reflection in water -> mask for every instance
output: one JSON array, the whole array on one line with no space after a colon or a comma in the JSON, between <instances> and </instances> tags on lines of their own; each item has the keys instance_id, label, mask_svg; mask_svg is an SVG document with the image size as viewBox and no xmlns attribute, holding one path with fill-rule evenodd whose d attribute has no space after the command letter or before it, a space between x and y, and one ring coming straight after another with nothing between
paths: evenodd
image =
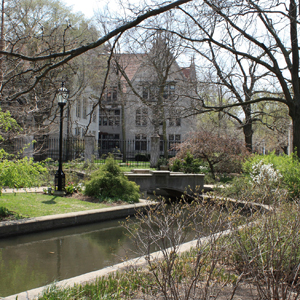
<instances>
[{"instance_id":1,"label":"reflection in water","mask_svg":"<svg viewBox=\"0 0 300 300\"><path fill-rule=\"evenodd\" d=\"M130 249L131 245L130 241L126 236L123 228L120 226L118 221L108 221L108 222L75 227L17 237L2 239L0 242L0 296L4 297L9 295L48 284L52 282L72 277L106 267L120 262L122 257L125 257L126 249Z\"/></svg>"}]
</instances>

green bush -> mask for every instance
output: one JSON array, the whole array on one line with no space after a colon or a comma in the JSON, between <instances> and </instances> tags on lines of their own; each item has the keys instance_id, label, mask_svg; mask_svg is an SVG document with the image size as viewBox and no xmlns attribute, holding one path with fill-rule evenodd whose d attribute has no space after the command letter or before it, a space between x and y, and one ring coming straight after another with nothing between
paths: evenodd
<instances>
[{"instance_id":1,"label":"green bush","mask_svg":"<svg viewBox=\"0 0 300 300\"><path fill-rule=\"evenodd\" d=\"M26 157L22 159L14 160L3 159L0 163L0 187L19 188L32 187L39 186L41 182L41 175L48 173L47 169L43 163L35 163L32 158L29 159Z\"/></svg>"},{"instance_id":2,"label":"green bush","mask_svg":"<svg viewBox=\"0 0 300 300\"><path fill-rule=\"evenodd\" d=\"M176 158L175 158L172 163L171 171L172 170L174 172L178 172L182 171L182 163L180 159Z\"/></svg>"},{"instance_id":3,"label":"green bush","mask_svg":"<svg viewBox=\"0 0 300 300\"><path fill-rule=\"evenodd\" d=\"M168 166L168 159L167 159L163 157L160 157L162 158L158 158L160 159L158 160L156 168L159 170L161 169L161 166Z\"/></svg>"},{"instance_id":4,"label":"green bush","mask_svg":"<svg viewBox=\"0 0 300 300\"><path fill-rule=\"evenodd\" d=\"M201 163L199 159L195 159L193 155L189 152L188 151L182 161L181 159L174 157L176 158L171 159L171 170L175 172L179 172L180 171L186 173L199 173L200 171L200 169Z\"/></svg>"},{"instance_id":5,"label":"green bush","mask_svg":"<svg viewBox=\"0 0 300 300\"><path fill-rule=\"evenodd\" d=\"M86 195L91 196L98 198L102 200L107 200L109 199L115 201L122 200L130 203L134 203L139 201L139 187L136 183L129 181L127 177L122 173L121 169L116 161L112 157L106 158L106 163L101 166L99 170L91 174L91 179L86 183L85 192Z\"/></svg>"},{"instance_id":6,"label":"green bush","mask_svg":"<svg viewBox=\"0 0 300 300\"><path fill-rule=\"evenodd\" d=\"M267 155L255 155L246 160L243 165L243 169L247 174L251 175L253 173L253 169L258 165L262 163L265 165L273 166L271 167L278 172L277 173L280 177L281 187L287 189L291 198L300 196L300 164L299 159L296 154L286 155L285 154L278 156L273 152Z\"/></svg>"},{"instance_id":7,"label":"green bush","mask_svg":"<svg viewBox=\"0 0 300 300\"><path fill-rule=\"evenodd\" d=\"M0 206L0 218L6 217L10 215L10 212L6 207Z\"/></svg>"}]
</instances>

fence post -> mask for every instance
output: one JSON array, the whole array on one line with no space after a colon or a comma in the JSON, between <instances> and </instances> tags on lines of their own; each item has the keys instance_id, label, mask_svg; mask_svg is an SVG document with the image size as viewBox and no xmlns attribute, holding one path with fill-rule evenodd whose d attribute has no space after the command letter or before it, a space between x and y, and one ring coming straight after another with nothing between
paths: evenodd
<instances>
[{"instance_id":1,"label":"fence post","mask_svg":"<svg viewBox=\"0 0 300 300\"><path fill-rule=\"evenodd\" d=\"M95 145L95 136L93 135L87 135L84 137L85 145L84 156L84 160L87 161L88 159L90 162L94 153Z\"/></svg>"},{"instance_id":2,"label":"fence post","mask_svg":"<svg viewBox=\"0 0 300 300\"><path fill-rule=\"evenodd\" d=\"M150 162L150 166L151 168L155 168L157 166L158 158L159 160L160 146L160 139L159 135L154 135L152 136L151 137L151 141Z\"/></svg>"}]
</instances>

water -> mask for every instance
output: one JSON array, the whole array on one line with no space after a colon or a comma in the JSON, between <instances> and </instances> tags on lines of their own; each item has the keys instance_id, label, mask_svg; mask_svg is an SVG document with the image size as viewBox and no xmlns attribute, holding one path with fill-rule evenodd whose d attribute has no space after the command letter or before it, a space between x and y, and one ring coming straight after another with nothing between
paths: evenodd
<instances>
[{"instance_id":1,"label":"water","mask_svg":"<svg viewBox=\"0 0 300 300\"><path fill-rule=\"evenodd\" d=\"M48 284L52 282L69 278L100 269L121 262L121 258L125 258L126 251L132 247L130 240L126 237L124 229L120 226L119 221L108 221L106 222L79 226L16 237L9 238L0 240L0 297L3 297Z\"/></svg>"}]
</instances>

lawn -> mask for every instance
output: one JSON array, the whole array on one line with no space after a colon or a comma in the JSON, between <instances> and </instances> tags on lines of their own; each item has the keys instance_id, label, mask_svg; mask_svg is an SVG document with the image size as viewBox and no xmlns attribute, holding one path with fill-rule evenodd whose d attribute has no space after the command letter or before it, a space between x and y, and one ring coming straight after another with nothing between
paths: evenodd
<instances>
[{"instance_id":1,"label":"lawn","mask_svg":"<svg viewBox=\"0 0 300 300\"><path fill-rule=\"evenodd\" d=\"M8 210L20 215L22 217L28 218L29 217L34 217L65 213L88 210L104 208L110 206L105 204L99 203L94 203L66 197L61 197L52 195L48 195L37 193L15 193L13 194L3 194L0 198L0 207L6 207Z\"/></svg>"}]
</instances>

